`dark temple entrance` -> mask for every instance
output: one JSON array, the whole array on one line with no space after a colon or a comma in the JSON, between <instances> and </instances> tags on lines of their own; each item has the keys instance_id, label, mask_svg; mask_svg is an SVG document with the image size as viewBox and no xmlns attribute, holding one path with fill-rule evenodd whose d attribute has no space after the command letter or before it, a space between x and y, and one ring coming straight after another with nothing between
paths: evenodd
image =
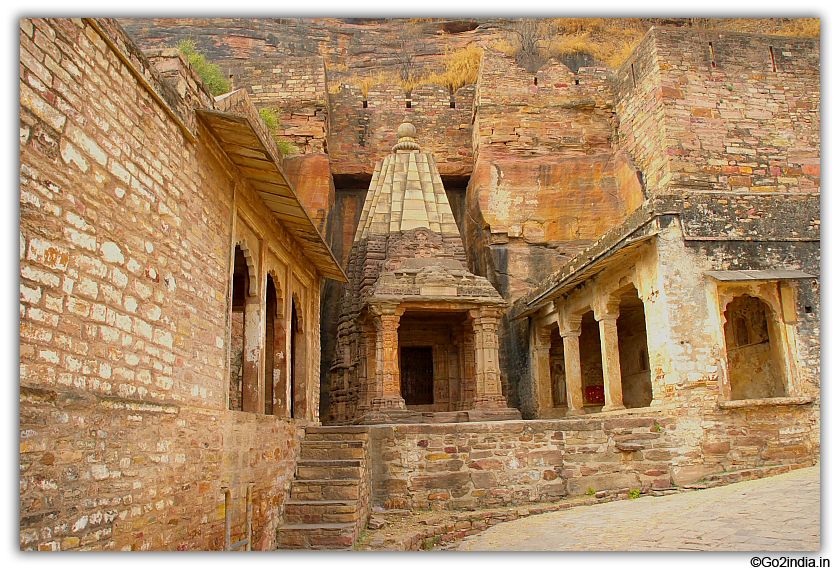
<instances>
[{"instance_id":1,"label":"dark temple entrance","mask_svg":"<svg viewBox=\"0 0 840 570\"><path fill-rule=\"evenodd\" d=\"M434 404L434 372L432 347L402 347L400 355L401 392L406 405L429 405Z\"/></svg>"}]
</instances>

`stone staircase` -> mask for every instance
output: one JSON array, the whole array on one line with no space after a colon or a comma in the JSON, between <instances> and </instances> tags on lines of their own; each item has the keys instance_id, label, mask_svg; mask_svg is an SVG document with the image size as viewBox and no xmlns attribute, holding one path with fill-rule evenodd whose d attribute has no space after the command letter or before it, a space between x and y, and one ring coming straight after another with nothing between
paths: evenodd
<instances>
[{"instance_id":1,"label":"stone staircase","mask_svg":"<svg viewBox=\"0 0 840 570\"><path fill-rule=\"evenodd\" d=\"M289 496L284 505L283 522L277 529L277 549L351 549L367 521L370 509L369 442L367 428L363 426L307 427Z\"/></svg>"}]
</instances>

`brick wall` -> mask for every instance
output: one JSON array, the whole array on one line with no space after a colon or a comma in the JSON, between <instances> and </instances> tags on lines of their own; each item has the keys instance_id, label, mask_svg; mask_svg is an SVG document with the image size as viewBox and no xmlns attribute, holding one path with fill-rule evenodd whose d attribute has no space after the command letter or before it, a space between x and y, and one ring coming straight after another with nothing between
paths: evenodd
<instances>
[{"instance_id":1,"label":"brick wall","mask_svg":"<svg viewBox=\"0 0 840 570\"><path fill-rule=\"evenodd\" d=\"M396 130L402 122L412 122L417 130L417 139L423 150L434 154L441 175L445 178L453 176L468 177L472 170L472 152L470 138L474 86L469 85L459 89L454 96L455 109L451 108L452 99L446 87L430 84L416 87L408 98L401 87L394 85L373 85L364 98L359 87L344 84L337 94L330 94L330 119L329 152L333 174L371 177L376 162L389 153L397 141Z\"/></svg>"},{"instance_id":2,"label":"brick wall","mask_svg":"<svg viewBox=\"0 0 840 570\"><path fill-rule=\"evenodd\" d=\"M648 187L655 192L678 188L704 190L808 192L819 190L820 118L820 45L817 39L652 28L631 57L617 71L615 77L616 99L622 142L643 170Z\"/></svg>"},{"instance_id":3,"label":"brick wall","mask_svg":"<svg viewBox=\"0 0 840 570\"><path fill-rule=\"evenodd\" d=\"M277 133L279 140L284 140L294 144L300 154L322 154L326 152L326 134L328 129L326 75L323 58L314 56L310 57L269 57L240 60L222 60L217 62L223 72L232 79L233 88L245 87L257 109L269 108L277 110L281 128Z\"/></svg>"},{"instance_id":4,"label":"brick wall","mask_svg":"<svg viewBox=\"0 0 840 570\"><path fill-rule=\"evenodd\" d=\"M20 375L21 547L27 549L219 549L223 536L222 486L230 487L236 504L234 538L243 526L246 483L255 482L255 539L261 549L271 546L279 505L293 471L302 429L278 417L227 411L228 288L234 192L255 208L254 224L270 229L272 247L295 260L301 276L315 271L286 231L273 219L175 89L148 62L112 20L21 19L20 86ZM317 286L305 305L309 323L317 323ZM311 325L312 351L317 351L318 324ZM318 376L317 363L312 364L313 379Z\"/></svg>"}]
</instances>

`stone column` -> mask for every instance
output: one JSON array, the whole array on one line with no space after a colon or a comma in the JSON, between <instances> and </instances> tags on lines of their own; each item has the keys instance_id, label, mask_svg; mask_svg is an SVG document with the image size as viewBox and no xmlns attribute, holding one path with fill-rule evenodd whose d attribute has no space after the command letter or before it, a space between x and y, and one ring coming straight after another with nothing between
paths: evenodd
<instances>
[{"instance_id":1,"label":"stone column","mask_svg":"<svg viewBox=\"0 0 840 570\"><path fill-rule=\"evenodd\" d=\"M561 330L560 333L563 340L564 352L564 362L566 377L567 415L571 416L583 414L583 394L582 379L580 359L580 347L579 338L581 333L580 328L580 321L578 318L578 326L577 330Z\"/></svg>"},{"instance_id":2,"label":"stone column","mask_svg":"<svg viewBox=\"0 0 840 570\"><path fill-rule=\"evenodd\" d=\"M481 308L470 310L475 341L476 383L475 408L483 409L507 408L507 402L501 391L501 384L498 349L498 326L502 311L488 307Z\"/></svg>"},{"instance_id":3,"label":"stone column","mask_svg":"<svg viewBox=\"0 0 840 570\"><path fill-rule=\"evenodd\" d=\"M551 343L549 329L545 328L534 321L533 325L532 372L534 379L535 392L534 397L537 410L537 417L543 417L548 410L554 407L550 360L550 353Z\"/></svg>"},{"instance_id":4,"label":"stone column","mask_svg":"<svg viewBox=\"0 0 840 570\"><path fill-rule=\"evenodd\" d=\"M405 402L401 396L399 361L399 348L398 331L400 315L395 307L379 307L374 316L374 324L376 331L376 395L371 402L371 410L406 410Z\"/></svg>"},{"instance_id":5,"label":"stone column","mask_svg":"<svg viewBox=\"0 0 840 570\"><path fill-rule=\"evenodd\" d=\"M242 411L264 413L264 397L261 381L264 375L262 360L264 337L261 324L260 299L256 296L246 296L244 318L243 376L242 395Z\"/></svg>"},{"instance_id":6,"label":"stone column","mask_svg":"<svg viewBox=\"0 0 840 570\"><path fill-rule=\"evenodd\" d=\"M602 364L605 394L605 404L601 411L624 410L619 354L619 348L616 322L618 315L618 309L617 304L609 303L601 310L595 313L595 318L599 323L602 357Z\"/></svg>"},{"instance_id":7,"label":"stone column","mask_svg":"<svg viewBox=\"0 0 840 570\"><path fill-rule=\"evenodd\" d=\"M371 325L366 325L358 330L358 344L359 356L357 372L358 384L357 399L354 408L351 412L352 417L358 417L371 410L371 399L381 394L381 389L377 388L376 365L376 328Z\"/></svg>"},{"instance_id":8,"label":"stone column","mask_svg":"<svg viewBox=\"0 0 840 570\"><path fill-rule=\"evenodd\" d=\"M462 330L463 343L461 349L461 360L462 368L460 393L458 405L458 410L466 410L474 408L476 391L475 354L474 334L471 324L465 323Z\"/></svg>"}]
</instances>

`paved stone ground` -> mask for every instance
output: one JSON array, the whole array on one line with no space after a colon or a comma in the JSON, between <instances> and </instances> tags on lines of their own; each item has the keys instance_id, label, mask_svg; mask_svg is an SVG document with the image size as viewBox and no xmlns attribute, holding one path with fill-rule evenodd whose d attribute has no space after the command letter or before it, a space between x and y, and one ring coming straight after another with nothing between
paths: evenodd
<instances>
[{"instance_id":1,"label":"paved stone ground","mask_svg":"<svg viewBox=\"0 0 840 570\"><path fill-rule=\"evenodd\" d=\"M462 542L457 550L483 551L488 550L521 551L594 550L600 551L629 550L780 551L818 551L820 546L820 465L772 477L663 497L647 497L588 506L527 517L499 524Z\"/></svg>"}]
</instances>

